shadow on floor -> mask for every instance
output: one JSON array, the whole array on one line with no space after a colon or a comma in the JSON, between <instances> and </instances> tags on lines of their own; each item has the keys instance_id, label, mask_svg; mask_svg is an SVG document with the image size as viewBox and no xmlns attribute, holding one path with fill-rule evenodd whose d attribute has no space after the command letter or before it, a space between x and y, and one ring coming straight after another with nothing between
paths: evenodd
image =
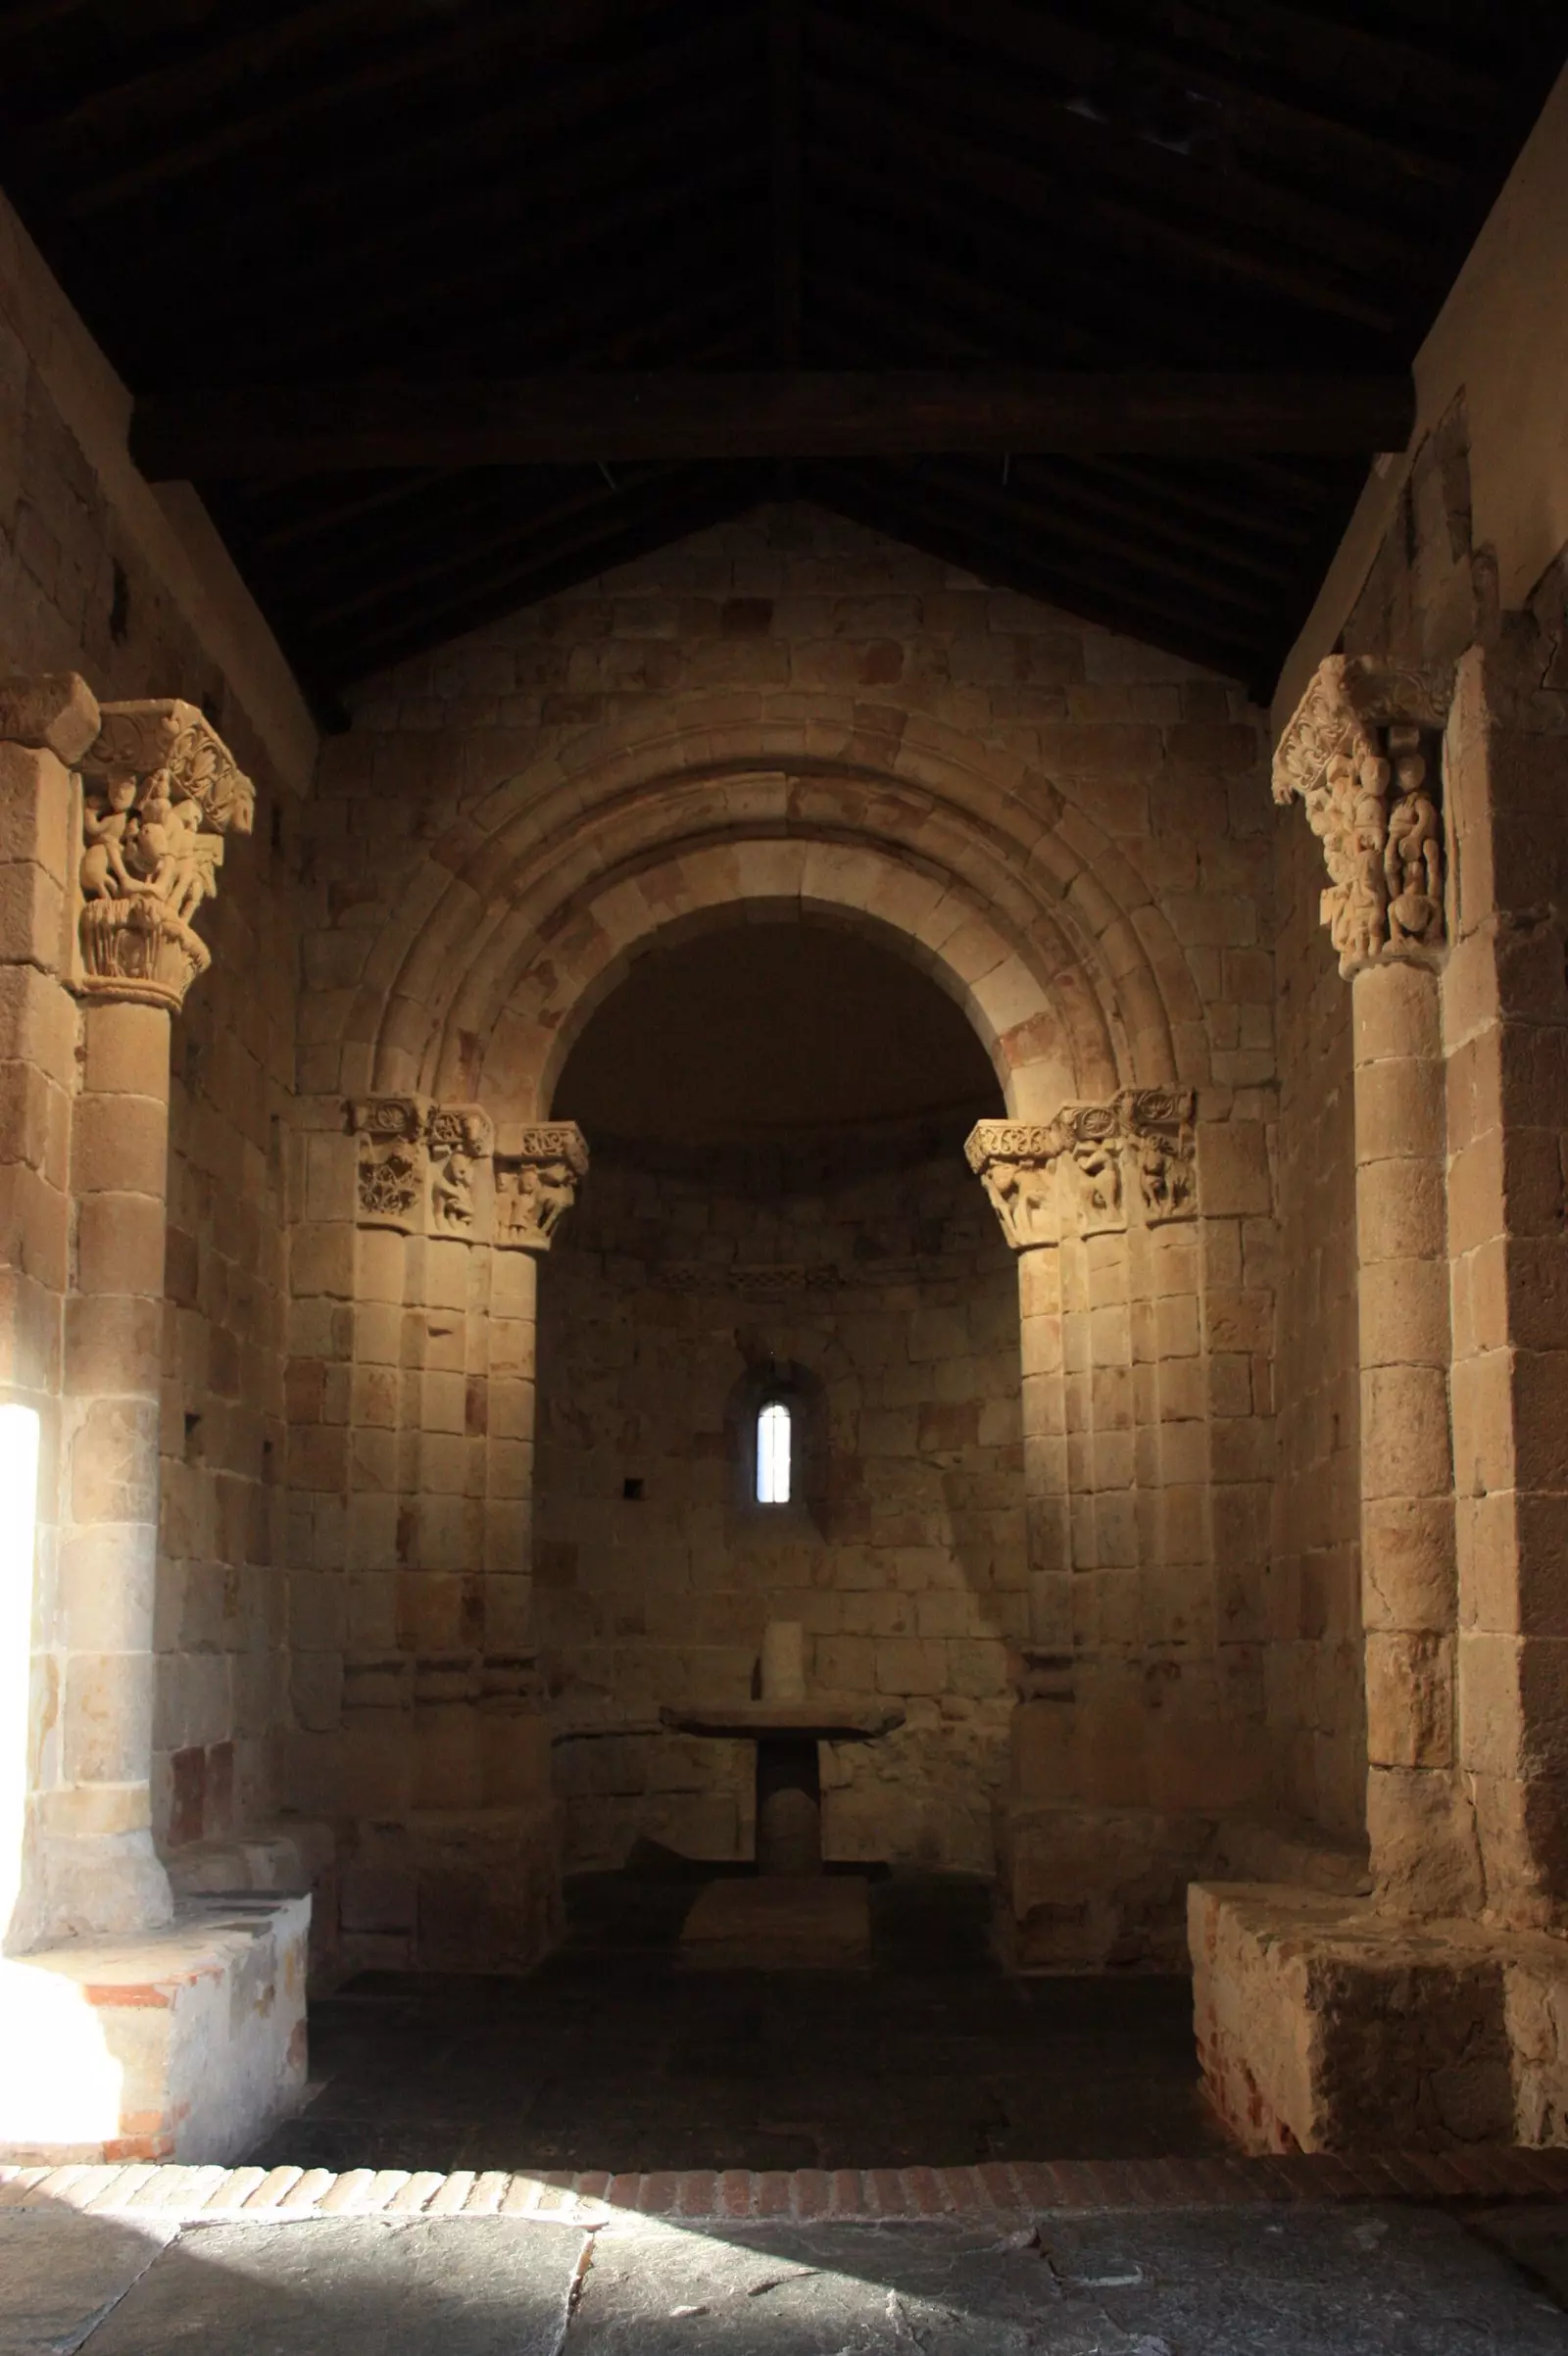
<instances>
[{"instance_id":1,"label":"shadow on floor","mask_svg":"<svg viewBox=\"0 0 1568 2356\"><path fill-rule=\"evenodd\" d=\"M680 1927L695 1892L713 1872L653 1854L634 1859L636 1870L569 1882L567 1940L527 1980L367 1972L311 2008L313 2100L251 2156L268 2164L510 2170L943 2166L1004 2158L1100 2159L1199 2155L1231 2147L1201 2099L1193 2045L1190 1984L1174 1977L1015 1979L1000 1970L989 1949L990 1888L974 1880L882 1872L871 1883L873 1968L858 1972L683 1972L676 1961Z\"/></svg>"}]
</instances>

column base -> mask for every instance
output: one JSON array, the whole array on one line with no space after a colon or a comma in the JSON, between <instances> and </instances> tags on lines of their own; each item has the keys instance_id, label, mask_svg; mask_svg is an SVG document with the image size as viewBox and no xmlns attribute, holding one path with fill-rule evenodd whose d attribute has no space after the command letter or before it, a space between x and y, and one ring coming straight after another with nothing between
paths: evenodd
<instances>
[{"instance_id":1,"label":"column base","mask_svg":"<svg viewBox=\"0 0 1568 2356\"><path fill-rule=\"evenodd\" d=\"M232 2164L300 2102L306 2082L306 1960L311 1901L302 1897L184 1901L170 1925L122 1939L75 1940L0 1962L0 2160L26 2163L164 2161Z\"/></svg>"},{"instance_id":2,"label":"column base","mask_svg":"<svg viewBox=\"0 0 1568 2356\"><path fill-rule=\"evenodd\" d=\"M1568 2143L1568 1945L1544 1934L1494 1930L1478 1923L1418 1921L1378 1912L1372 1902L1286 1885L1198 1884L1189 1896L1197 2037L1206 2091L1217 2112L1250 2152L1437 2151L1494 2145Z\"/></svg>"}]
</instances>

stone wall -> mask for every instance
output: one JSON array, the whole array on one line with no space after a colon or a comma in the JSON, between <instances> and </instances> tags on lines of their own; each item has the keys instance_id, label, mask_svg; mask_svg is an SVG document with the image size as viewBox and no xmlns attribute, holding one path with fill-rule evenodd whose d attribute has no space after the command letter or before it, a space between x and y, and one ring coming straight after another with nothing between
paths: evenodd
<instances>
[{"instance_id":1,"label":"stone wall","mask_svg":"<svg viewBox=\"0 0 1568 2356\"><path fill-rule=\"evenodd\" d=\"M202 918L214 961L172 1028L154 1809L159 1842L175 1847L255 1822L277 1805L286 1627L281 1578L285 1450L282 1385L286 1277L284 1135L292 1087L298 957L292 869L298 794L308 780L313 736L273 648L266 647L269 692L248 656L266 636L252 611L243 629L231 625L242 599L220 555L188 547L122 456L126 401L10 216L0 206L0 646L6 670L80 670L100 700L177 695L205 711L260 789L256 833L230 845L218 898ZM62 1629L93 1605L67 1584L58 1616L47 1595L39 1624ZM57 1719L66 1653L55 1645L39 1666ZM46 1740L38 1769L46 1792L57 1751Z\"/></svg>"},{"instance_id":2,"label":"stone wall","mask_svg":"<svg viewBox=\"0 0 1568 2356\"><path fill-rule=\"evenodd\" d=\"M824 1751L826 1855L994 1871L993 1799L1004 1785L1011 1705L1006 1647L1027 1636L1027 1571L1020 1488L1018 1299L1013 1259L961 1154L961 1125L937 1156L891 1169L840 1167L823 1181L760 1192L716 1152L706 1176L600 1157L541 1280L542 1404L535 1552L537 1630L552 1694L568 1863L620 1862L638 1836L720 1859L753 1853L751 1747L655 1732L660 1706L746 1697L768 1619L802 1622L811 1690L894 1697L906 1707L906 1726L886 1742ZM784 1509L758 1508L750 1492L753 1393L773 1367L802 1385L796 1416L809 1493Z\"/></svg>"}]
</instances>

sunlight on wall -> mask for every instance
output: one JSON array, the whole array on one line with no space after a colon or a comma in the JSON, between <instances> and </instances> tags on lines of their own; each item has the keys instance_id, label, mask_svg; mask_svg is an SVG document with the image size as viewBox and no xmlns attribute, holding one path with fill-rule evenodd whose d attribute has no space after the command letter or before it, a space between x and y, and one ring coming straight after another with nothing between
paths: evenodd
<instances>
[{"instance_id":1,"label":"sunlight on wall","mask_svg":"<svg viewBox=\"0 0 1568 2356\"><path fill-rule=\"evenodd\" d=\"M95 2160L101 2147L122 2135L122 2065L108 2052L103 2022L79 1984L47 1967L17 1958L0 1962L0 2048L6 2059L0 2074L0 2151L39 2149L61 2154L74 2145Z\"/></svg>"},{"instance_id":2,"label":"sunlight on wall","mask_svg":"<svg viewBox=\"0 0 1568 2356\"><path fill-rule=\"evenodd\" d=\"M13 1403L0 1406L0 1945L16 1914L21 1886L28 1782L28 1721L39 1448L39 1417L35 1409Z\"/></svg>"}]
</instances>

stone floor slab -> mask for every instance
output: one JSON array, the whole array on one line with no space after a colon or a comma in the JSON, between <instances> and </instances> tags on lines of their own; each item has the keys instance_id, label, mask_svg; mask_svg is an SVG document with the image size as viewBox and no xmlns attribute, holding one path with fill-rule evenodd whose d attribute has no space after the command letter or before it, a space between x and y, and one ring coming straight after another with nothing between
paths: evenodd
<instances>
[{"instance_id":1,"label":"stone floor slab","mask_svg":"<svg viewBox=\"0 0 1568 2356\"><path fill-rule=\"evenodd\" d=\"M178 2233L178 2221L148 2216L101 2218L59 2207L0 2213L0 2356L70 2356Z\"/></svg>"},{"instance_id":2,"label":"stone floor slab","mask_svg":"<svg viewBox=\"0 0 1568 2356\"><path fill-rule=\"evenodd\" d=\"M1342 2210L1166 2211L1136 2216L1046 2216L1035 2233L986 2233L944 2224L687 2231L673 2225L614 2226L599 2235L567 2342L567 2356L1566 2356L1568 2317L1515 2270L1449 2218L1423 2211L1347 2207Z\"/></svg>"},{"instance_id":3,"label":"stone floor slab","mask_svg":"<svg viewBox=\"0 0 1568 2356\"><path fill-rule=\"evenodd\" d=\"M1541 2282L1562 2305L1568 2308L1568 2202L1545 2201L1490 2209L1469 2218L1470 2226Z\"/></svg>"},{"instance_id":4,"label":"stone floor slab","mask_svg":"<svg viewBox=\"0 0 1568 2356\"><path fill-rule=\"evenodd\" d=\"M577 2228L495 2219L396 2221L380 2217L188 2227L161 2255L86 2342L86 2356L559 2356L585 2238Z\"/></svg>"},{"instance_id":5,"label":"stone floor slab","mask_svg":"<svg viewBox=\"0 0 1568 2356\"><path fill-rule=\"evenodd\" d=\"M1001 2161L1198 2156L1233 2148L1200 2094L1188 1981L1162 1977L1016 1979L1001 1971L989 1947L989 1890L953 1876L870 1880L871 1970L686 1972L677 1965L681 1930L702 1879L603 1874L572 1885L569 1941L527 1980L368 1972L311 2009L312 2103L250 2156L327 2168L659 2170L950 2166Z\"/></svg>"}]
</instances>

